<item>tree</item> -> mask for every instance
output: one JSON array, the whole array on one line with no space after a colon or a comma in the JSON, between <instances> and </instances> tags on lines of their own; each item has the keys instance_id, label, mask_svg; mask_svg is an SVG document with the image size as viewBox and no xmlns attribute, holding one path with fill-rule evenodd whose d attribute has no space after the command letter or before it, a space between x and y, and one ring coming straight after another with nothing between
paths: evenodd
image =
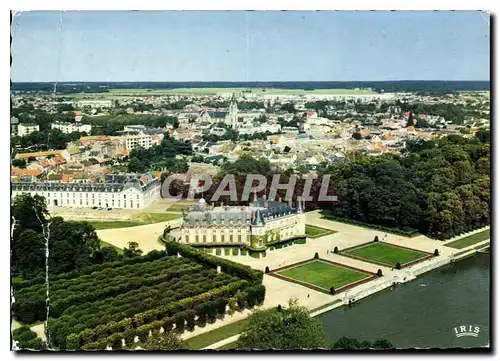
<instances>
[{"instance_id":1,"label":"tree","mask_svg":"<svg viewBox=\"0 0 500 361\"><path fill-rule=\"evenodd\" d=\"M327 339L321 326L316 320L310 317L307 309L299 305L294 301L289 301L289 308L282 308L280 312L276 308L265 310L257 310L250 316L248 325L243 329L242 333L237 342L237 348L272 349L286 350L304 348L318 348L327 346Z\"/></svg>"},{"instance_id":2,"label":"tree","mask_svg":"<svg viewBox=\"0 0 500 361\"><path fill-rule=\"evenodd\" d=\"M334 287L330 287L330 291L329 291L331 295L334 295L335 294L335 290Z\"/></svg>"},{"instance_id":3,"label":"tree","mask_svg":"<svg viewBox=\"0 0 500 361\"><path fill-rule=\"evenodd\" d=\"M362 139L362 135L358 132L354 132L352 135L352 138L357 140L361 140Z\"/></svg>"},{"instance_id":4,"label":"tree","mask_svg":"<svg viewBox=\"0 0 500 361\"><path fill-rule=\"evenodd\" d=\"M378 242L379 240L378 236L375 236L374 238L374 242Z\"/></svg>"},{"instance_id":5,"label":"tree","mask_svg":"<svg viewBox=\"0 0 500 361\"><path fill-rule=\"evenodd\" d=\"M359 349L361 348L361 344L358 340L354 338L350 338L343 336L332 345L333 350L334 349Z\"/></svg>"},{"instance_id":6,"label":"tree","mask_svg":"<svg viewBox=\"0 0 500 361\"><path fill-rule=\"evenodd\" d=\"M318 259L319 257L319 255L317 251L314 255L314 259Z\"/></svg>"},{"instance_id":7,"label":"tree","mask_svg":"<svg viewBox=\"0 0 500 361\"><path fill-rule=\"evenodd\" d=\"M184 343L177 335L172 332L165 332L161 334L153 337L148 338L147 342L144 345L144 349L149 350L176 350L185 349L186 347Z\"/></svg>"},{"instance_id":8,"label":"tree","mask_svg":"<svg viewBox=\"0 0 500 361\"><path fill-rule=\"evenodd\" d=\"M412 112L410 112L407 122L407 127L411 126L415 126L414 119L413 121L413 116Z\"/></svg>"},{"instance_id":9,"label":"tree","mask_svg":"<svg viewBox=\"0 0 500 361\"><path fill-rule=\"evenodd\" d=\"M402 269L401 268L401 264L398 262L397 264L396 262L395 268L398 270Z\"/></svg>"},{"instance_id":10,"label":"tree","mask_svg":"<svg viewBox=\"0 0 500 361\"><path fill-rule=\"evenodd\" d=\"M391 349L394 347L391 342L386 339L379 339L372 343L372 348L377 349Z\"/></svg>"},{"instance_id":11,"label":"tree","mask_svg":"<svg viewBox=\"0 0 500 361\"><path fill-rule=\"evenodd\" d=\"M127 167L129 172L136 173L143 173L146 171L146 167L145 166L138 158L134 157L129 160Z\"/></svg>"},{"instance_id":12,"label":"tree","mask_svg":"<svg viewBox=\"0 0 500 361\"><path fill-rule=\"evenodd\" d=\"M124 248L123 251L123 256L127 258L130 258L140 256L143 252L142 250L138 249L138 243L136 242L128 242L128 248Z\"/></svg>"},{"instance_id":13,"label":"tree","mask_svg":"<svg viewBox=\"0 0 500 361\"><path fill-rule=\"evenodd\" d=\"M12 167L15 167L19 168L24 169L26 168L26 161L23 159L14 159L12 162Z\"/></svg>"},{"instance_id":14,"label":"tree","mask_svg":"<svg viewBox=\"0 0 500 361\"><path fill-rule=\"evenodd\" d=\"M383 275L383 273L381 269L378 269L377 274L378 277L382 277Z\"/></svg>"},{"instance_id":15,"label":"tree","mask_svg":"<svg viewBox=\"0 0 500 361\"><path fill-rule=\"evenodd\" d=\"M434 254L434 256L439 256L439 250L437 249L435 249Z\"/></svg>"},{"instance_id":16,"label":"tree","mask_svg":"<svg viewBox=\"0 0 500 361\"><path fill-rule=\"evenodd\" d=\"M335 254L338 254L339 252L339 250L337 246L335 246L334 251Z\"/></svg>"},{"instance_id":17,"label":"tree","mask_svg":"<svg viewBox=\"0 0 500 361\"><path fill-rule=\"evenodd\" d=\"M266 274L269 273L269 268L270 267L266 266L265 271Z\"/></svg>"}]
</instances>

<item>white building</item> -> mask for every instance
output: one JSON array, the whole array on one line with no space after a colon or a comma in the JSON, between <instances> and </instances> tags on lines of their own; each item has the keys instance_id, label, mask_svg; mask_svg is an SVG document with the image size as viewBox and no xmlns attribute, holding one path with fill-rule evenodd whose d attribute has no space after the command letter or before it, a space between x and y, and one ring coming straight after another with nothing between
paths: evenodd
<instances>
[{"instance_id":1,"label":"white building","mask_svg":"<svg viewBox=\"0 0 500 361\"><path fill-rule=\"evenodd\" d=\"M64 133L69 134L67 133L77 132L90 134L92 126L89 124L76 123L64 122L55 122L51 124L51 128L54 129L58 129L62 131Z\"/></svg>"},{"instance_id":2,"label":"white building","mask_svg":"<svg viewBox=\"0 0 500 361\"><path fill-rule=\"evenodd\" d=\"M122 143L127 150L131 150L140 147L147 149L160 144L164 138L164 129L144 129L139 131L135 130L128 130L121 132L124 133L121 137Z\"/></svg>"},{"instance_id":3,"label":"white building","mask_svg":"<svg viewBox=\"0 0 500 361\"><path fill-rule=\"evenodd\" d=\"M83 108L83 107L100 108L107 108L112 106L112 100L81 100L77 102L78 107Z\"/></svg>"},{"instance_id":4,"label":"white building","mask_svg":"<svg viewBox=\"0 0 500 361\"><path fill-rule=\"evenodd\" d=\"M17 130L18 134L20 137L28 135L35 132L39 131L39 125L36 124L20 123L18 126Z\"/></svg>"},{"instance_id":5,"label":"white building","mask_svg":"<svg viewBox=\"0 0 500 361\"><path fill-rule=\"evenodd\" d=\"M102 207L124 209L142 209L146 207L154 200L160 196L160 180L150 173L142 175L131 174L121 175L105 175L105 182L93 183L74 182L70 183L34 182L20 182L12 183L12 197L23 194L38 195L44 197L49 208L57 207L80 208Z\"/></svg>"},{"instance_id":6,"label":"white building","mask_svg":"<svg viewBox=\"0 0 500 361\"><path fill-rule=\"evenodd\" d=\"M303 204L299 200L297 208L292 207L291 202L288 204L276 201L268 201L261 198L255 200L248 206L229 206L209 207L203 199L184 215L181 227L180 243L219 246L239 245L255 251L264 251L271 245L297 238L305 238L305 215L303 211Z\"/></svg>"}]
</instances>

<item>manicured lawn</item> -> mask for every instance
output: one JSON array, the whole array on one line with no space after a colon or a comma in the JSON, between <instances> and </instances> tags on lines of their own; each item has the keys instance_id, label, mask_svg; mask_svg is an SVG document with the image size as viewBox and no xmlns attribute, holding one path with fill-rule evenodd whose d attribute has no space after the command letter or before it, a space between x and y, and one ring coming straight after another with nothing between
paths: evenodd
<instances>
[{"instance_id":1,"label":"manicured lawn","mask_svg":"<svg viewBox=\"0 0 500 361\"><path fill-rule=\"evenodd\" d=\"M189 205L183 204L174 204L166 209L167 211L172 212L182 212L185 207Z\"/></svg>"},{"instance_id":2,"label":"manicured lawn","mask_svg":"<svg viewBox=\"0 0 500 361\"><path fill-rule=\"evenodd\" d=\"M490 231L489 229L487 230L470 235L447 244L445 246L450 247L460 249L480 242L485 240L490 239Z\"/></svg>"},{"instance_id":3,"label":"manicured lawn","mask_svg":"<svg viewBox=\"0 0 500 361\"><path fill-rule=\"evenodd\" d=\"M427 254L422 252L405 249L382 243L374 243L340 253L351 255L363 258L368 261L373 261L382 263L392 267L399 263L403 265L407 263L427 256Z\"/></svg>"},{"instance_id":4,"label":"manicured lawn","mask_svg":"<svg viewBox=\"0 0 500 361\"><path fill-rule=\"evenodd\" d=\"M221 327L186 340L186 347L189 349L196 350L204 348L217 342L235 335L241 333L243 329L248 323L248 318L241 320Z\"/></svg>"},{"instance_id":5,"label":"manicured lawn","mask_svg":"<svg viewBox=\"0 0 500 361\"><path fill-rule=\"evenodd\" d=\"M98 221L96 222L88 222L92 224L92 225L96 230L111 229L130 227L138 226L146 224L145 222L135 221Z\"/></svg>"},{"instance_id":6,"label":"manicured lawn","mask_svg":"<svg viewBox=\"0 0 500 361\"><path fill-rule=\"evenodd\" d=\"M330 234L336 233L336 231L331 230L319 227L308 225L306 225L306 233L307 237L311 238L315 238Z\"/></svg>"},{"instance_id":7,"label":"manicured lawn","mask_svg":"<svg viewBox=\"0 0 500 361\"><path fill-rule=\"evenodd\" d=\"M111 221L90 221L96 230L109 229L123 228L128 227L132 227L144 225L155 223L165 222L176 219L180 218L181 214L155 213L138 213L135 220Z\"/></svg>"},{"instance_id":8,"label":"manicured lawn","mask_svg":"<svg viewBox=\"0 0 500 361\"><path fill-rule=\"evenodd\" d=\"M123 249L122 249L111 244L107 242L101 240L101 247L109 247L114 248L117 252L119 254L123 254Z\"/></svg>"},{"instance_id":9,"label":"manicured lawn","mask_svg":"<svg viewBox=\"0 0 500 361\"><path fill-rule=\"evenodd\" d=\"M339 288L347 284L370 277L370 275L351 269L331 264L326 262L316 260L305 264L282 270L275 273L304 282L315 285L328 290L332 287Z\"/></svg>"},{"instance_id":10,"label":"manicured lawn","mask_svg":"<svg viewBox=\"0 0 500 361\"><path fill-rule=\"evenodd\" d=\"M183 215L179 214L159 213L141 213L137 215L137 219L146 222L146 224L157 223L161 222L168 221L180 218Z\"/></svg>"}]
</instances>

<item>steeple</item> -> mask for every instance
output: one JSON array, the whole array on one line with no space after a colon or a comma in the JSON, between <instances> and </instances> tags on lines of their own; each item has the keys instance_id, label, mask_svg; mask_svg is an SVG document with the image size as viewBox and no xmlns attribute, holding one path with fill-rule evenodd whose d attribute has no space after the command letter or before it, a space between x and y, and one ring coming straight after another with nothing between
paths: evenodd
<instances>
[{"instance_id":1,"label":"steeple","mask_svg":"<svg viewBox=\"0 0 500 361\"><path fill-rule=\"evenodd\" d=\"M302 197L299 196L297 199L298 204L297 207L297 212L298 214L302 214L303 213L302 202Z\"/></svg>"}]
</instances>

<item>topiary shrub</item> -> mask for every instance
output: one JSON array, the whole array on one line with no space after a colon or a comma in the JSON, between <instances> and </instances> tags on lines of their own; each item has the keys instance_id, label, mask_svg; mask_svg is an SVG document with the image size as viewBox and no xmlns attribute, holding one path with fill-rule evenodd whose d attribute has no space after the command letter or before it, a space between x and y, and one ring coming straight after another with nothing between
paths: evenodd
<instances>
[{"instance_id":1,"label":"topiary shrub","mask_svg":"<svg viewBox=\"0 0 500 361\"><path fill-rule=\"evenodd\" d=\"M317 251L314 256L314 259L318 259L319 257L319 255Z\"/></svg>"},{"instance_id":2,"label":"topiary shrub","mask_svg":"<svg viewBox=\"0 0 500 361\"><path fill-rule=\"evenodd\" d=\"M380 269L378 269L377 274L378 278L379 277L383 276L382 270Z\"/></svg>"},{"instance_id":3,"label":"topiary shrub","mask_svg":"<svg viewBox=\"0 0 500 361\"><path fill-rule=\"evenodd\" d=\"M277 307L278 312L281 312L282 310L282 306L279 304Z\"/></svg>"},{"instance_id":4,"label":"topiary shrub","mask_svg":"<svg viewBox=\"0 0 500 361\"><path fill-rule=\"evenodd\" d=\"M434 254L434 256L439 256L439 250L437 249L435 249Z\"/></svg>"},{"instance_id":5,"label":"topiary shrub","mask_svg":"<svg viewBox=\"0 0 500 361\"><path fill-rule=\"evenodd\" d=\"M267 267L266 265L265 272L266 274L270 272L269 269L268 265Z\"/></svg>"},{"instance_id":6,"label":"topiary shrub","mask_svg":"<svg viewBox=\"0 0 500 361\"><path fill-rule=\"evenodd\" d=\"M396 262L395 269L400 270L401 268L401 264L398 262L397 264Z\"/></svg>"},{"instance_id":7,"label":"topiary shrub","mask_svg":"<svg viewBox=\"0 0 500 361\"><path fill-rule=\"evenodd\" d=\"M333 295L335 294L335 290L334 287L331 287L330 290L330 294Z\"/></svg>"},{"instance_id":8,"label":"topiary shrub","mask_svg":"<svg viewBox=\"0 0 500 361\"><path fill-rule=\"evenodd\" d=\"M337 246L335 246L334 251L335 254L338 254L339 252L339 250Z\"/></svg>"},{"instance_id":9,"label":"topiary shrub","mask_svg":"<svg viewBox=\"0 0 500 361\"><path fill-rule=\"evenodd\" d=\"M374 241L374 242L378 242L379 241L378 236L375 236Z\"/></svg>"}]
</instances>

